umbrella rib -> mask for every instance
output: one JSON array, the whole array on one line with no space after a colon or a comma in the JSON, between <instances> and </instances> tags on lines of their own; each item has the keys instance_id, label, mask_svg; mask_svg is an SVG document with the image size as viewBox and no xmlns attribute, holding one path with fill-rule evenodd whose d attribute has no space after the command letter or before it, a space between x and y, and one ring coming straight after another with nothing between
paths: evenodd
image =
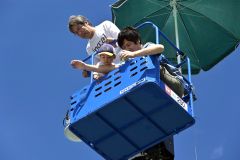
<instances>
[{"instance_id":1,"label":"umbrella rib","mask_svg":"<svg viewBox=\"0 0 240 160\"><path fill-rule=\"evenodd\" d=\"M167 15L168 14L168 16L163 24L164 27L167 22L168 17L169 18L171 12L172 12L172 8L171 10L170 9L168 13L161 14L156 15L152 16L151 15L159 11L160 10L155 11L144 17L145 18L151 18L157 16L166 14ZM167 5L162 8L162 9L165 8L169 8L170 5L169 4ZM141 21L137 21L134 25L134 26L140 22ZM155 3L151 1L152 0L146 0L149 2Z\"/></svg>"},{"instance_id":2,"label":"umbrella rib","mask_svg":"<svg viewBox=\"0 0 240 160\"><path fill-rule=\"evenodd\" d=\"M116 9L121 7L127 0L124 0L120 5L116 6L114 6L115 3L111 5L113 7L111 8L116 8Z\"/></svg>"},{"instance_id":3,"label":"umbrella rib","mask_svg":"<svg viewBox=\"0 0 240 160\"><path fill-rule=\"evenodd\" d=\"M187 5L182 5L180 2L181 1L184 1L184 0L181 0L180 0L179 3L178 4L183 6L183 8L189 8L189 6L191 6L195 4L200 2L201 1L203 0L196 0L196 1L191 3ZM186 1L188 0L185 0L185 1ZM179 10L181 10L180 8Z\"/></svg>"},{"instance_id":4,"label":"umbrella rib","mask_svg":"<svg viewBox=\"0 0 240 160\"><path fill-rule=\"evenodd\" d=\"M156 1L150 0L145 0L148 1L150 3L154 4L158 6L160 6L160 4L155 2ZM164 1L167 2L169 1Z\"/></svg>"},{"instance_id":5,"label":"umbrella rib","mask_svg":"<svg viewBox=\"0 0 240 160\"><path fill-rule=\"evenodd\" d=\"M157 3L152 0L145 0L148 1L150 3L154 4L158 6L162 6L161 5ZM162 7L161 9L165 8L171 6L169 5L171 4L167 3L167 5ZM158 10L153 12L150 14L148 15L150 15L160 10L159 8ZM169 1L169 0L167 0L163 2L167 2ZM173 9L169 10L170 11Z\"/></svg>"},{"instance_id":6,"label":"umbrella rib","mask_svg":"<svg viewBox=\"0 0 240 160\"><path fill-rule=\"evenodd\" d=\"M149 15L144 17L145 18L150 18L157 17L163 15L168 15L172 12L170 10L170 12L162 14L157 14L152 16L150 15L156 13L154 12ZM157 12L160 10L156 11Z\"/></svg>"},{"instance_id":7,"label":"umbrella rib","mask_svg":"<svg viewBox=\"0 0 240 160\"><path fill-rule=\"evenodd\" d=\"M185 29L189 39L190 39L190 42L192 47L194 51L194 58L198 60L198 64L200 60L199 59L196 54L195 48L193 44L190 36L189 31L188 31L186 26L180 13L179 11L180 19L181 17L181 21L183 24Z\"/></svg>"},{"instance_id":8,"label":"umbrella rib","mask_svg":"<svg viewBox=\"0 0 240 160\"><path fill-rule=\"evenodd\" d=\"M166 18L164 23L163 24L162 31L166 25L167 22L170 16L170 13L172 12L170 12L167 18Z\"/></svg>"},{"instance_id":9,"label":"umbrella rib","mask_svg":"<svg viewBox=\"0 0 240 160\"><path fill-rule=\"evenodd\" d=\"M205 18L219 26L224 30L235 39L238 40L237 36L236 38L235 35L233 33L227 30L221 25L217 23L213 20L201 13L197 12L193 10L187 6L185 6L181 4L178 4L196 13L201 15L202 17L206 17Z\"/></svg>"}]
</instances>

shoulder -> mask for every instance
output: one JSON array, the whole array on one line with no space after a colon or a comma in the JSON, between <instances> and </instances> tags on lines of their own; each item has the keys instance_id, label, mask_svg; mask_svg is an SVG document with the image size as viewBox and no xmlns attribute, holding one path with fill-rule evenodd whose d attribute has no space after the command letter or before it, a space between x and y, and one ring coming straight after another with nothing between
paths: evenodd
<instances>
[{"instance_id":1,"label":"shoulder","mask_svg":"<svg viewBox=\"0 0 240 160\"><path fill-rule=\"evenodd\" d=\"M115 24L108 20L106 20L104 21L97 26L97 27L110 28L117 28L117 26Z\"/></svg>"},{"instance_id":2,"label":"shoulder","mask_svg":"<svg viewBox=\"0 0 240 160\"><path fill-rule=\"evenodd\" d=\"M101 25L116 25L114 24L110 21L108 20L106 20L102 22Z\"/></svg>"}]
</instances>

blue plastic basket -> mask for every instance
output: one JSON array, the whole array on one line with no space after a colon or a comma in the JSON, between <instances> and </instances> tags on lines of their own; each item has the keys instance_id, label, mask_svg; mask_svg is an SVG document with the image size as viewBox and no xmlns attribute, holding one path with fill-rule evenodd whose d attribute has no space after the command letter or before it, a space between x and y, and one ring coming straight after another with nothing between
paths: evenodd
<instances>
[{"instance_id":1,"label":"blue plastic basket","mask_svg":"<svg viewBox=\"0 0 240 160\"><path fill-rule=\"evenodd\" d=\"M173 135L193 125L195 121L191 114L191 108L166 85L160 79L158 56L148 56L146 57L138 57L127 62L119 68L114 70L104 77L101 82L96 81L77 92L72 96L70 114L71 123L69 129L92 148L106 159L113 160L124 160L162 141L168 137Z\"/></svg>"}]
</instances>

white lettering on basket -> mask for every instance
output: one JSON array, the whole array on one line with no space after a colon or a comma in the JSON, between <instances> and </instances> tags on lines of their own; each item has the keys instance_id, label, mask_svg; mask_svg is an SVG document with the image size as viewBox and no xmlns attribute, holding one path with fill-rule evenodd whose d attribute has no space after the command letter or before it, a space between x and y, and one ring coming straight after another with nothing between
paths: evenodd
<instances>
[{"instance_id":1,"label":"white lettering on basket","mask_svg":"<svg viewBox=\"0 0 240 160\"><path fill-rule=\"evenodd\" d=\"M165 90L169 96L170 96L180 105L187 111L188 111L188 107L186 103L174 92L166 85L165 86Z\"/></svg>"},{"instance_id":2,"label":"white lettering on basket","mask_svg":"<svg viewBox=\"0 0 240 160\"><path fill-rule=\"evenodd\" d=\"M128 86L120 91L120 94L122 94L128 91L134 87L144 82L145 81L147 80L144 78Z\"/></svg>"}]
</instances>

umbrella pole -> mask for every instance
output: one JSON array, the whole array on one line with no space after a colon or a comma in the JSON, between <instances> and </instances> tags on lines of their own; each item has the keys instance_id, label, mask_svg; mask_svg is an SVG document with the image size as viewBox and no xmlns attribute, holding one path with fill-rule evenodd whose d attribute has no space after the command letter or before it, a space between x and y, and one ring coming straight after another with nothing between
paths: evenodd
<instances>
[{"instance_id":1,"label":"umbrella pole","mask_svg":"<svg viewBox=\"0 0 240 160\"><path fill-rule=\"evenodd\" d=\"M176 0L172 0L171 2L170 0L170 6L174 7L173 8L174 25L175 29L176 45L177 48L180 49L179 40L178 26L177 19L177 6L176 8L177 3ZM191 73L190 60L191 59L187 58L188 70L188 79L191 85ZM193 95L191 91L190 96L190 103L189 103L191 107L192 116L194 117L193 102ZM177 63L180 64L181 62L181 56L178 52L177 50ZM180 65L179 70L181 73L182 71L181 66Z\"/></svg>"},{"instance_id":2,"label":"umbrella pole","mask_svg":"<svg viewBox=\"0 0 240 160\"><path fill-rule=\"evenodd\" d=\"M177 48L180 49L179 42L179 35L178 30L177 15L177 10L176 6L177 4L176 0L174 0L170 2L170 4L173 8L174 25L175 29L176 44ZM177 61L179 65L181 62L181 56L177 51ZM180 73L181 71L181 66L179 69Z\"/></svg>"}]
</instances>

